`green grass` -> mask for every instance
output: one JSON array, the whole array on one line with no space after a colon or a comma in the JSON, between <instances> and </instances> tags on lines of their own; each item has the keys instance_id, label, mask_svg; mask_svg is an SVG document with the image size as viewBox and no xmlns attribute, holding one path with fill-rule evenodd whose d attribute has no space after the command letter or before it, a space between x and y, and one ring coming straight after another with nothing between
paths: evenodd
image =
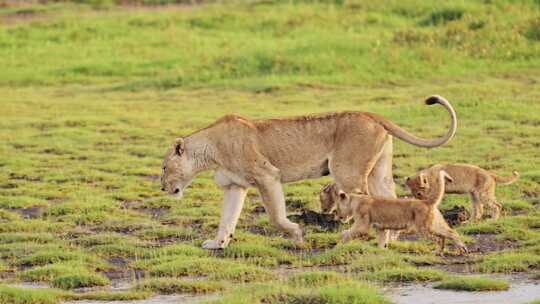
<instances>
[{"instance_id":1,"label":"green grass","mask_svg":"<svg viewBox=\"0 0 540 304\"><path fill-rule=\"evenodd\" d=\"M435 285L434 284L434 288L439 289L447 289L461 291L469 291L473 292L478 291L494 291L509 290L510 285L507 281L503 280L492 279L483 277L451 277L453 278L446 279Z\"/></svg>"},{"instance_id":2,"label":"green grass","mask_svg":"<svg viewBox=\"0 0 540 304\"><path fill-rule=\"evenodd\" d=\"M288 282L293 285L303 287L323 286L331 284L337 284L345 282L351 279L341 274L336 272L326 271L307 271L305 272L297 273L292 275L288 278Z\"/></svg>"},{"instance_id":3,"label":"green grass","mask_svg":"<svg viewBox=\"0 0 540 304\"><path fill-rule=\"evenodd\" d=\"M116 294L106 292L80 293L50 289L30 293L4 286L6 303L35 303L76 299L139 299L154 293L186 292L195 293L223 292L223 303L251 303L262 300L272 303L387 303L372 283L441 281L452 278L445 271L432 269L443 264L470 262L471 268L484 273L539 272L540 236L540 171L537 167L540 127L540 51L537 6L536 1L463 1L433 4L425 1L213 1L195 5L128 8L116 5L117 0L88 0L22 4L0 8L0 92L0 155L0 276L70 289L85 286L109 287L111 278L120 275L144 276L140 289ZM210 252L200 248L203 241L215 237L222 208L222 192L209 172L198 175L180 202L161 193L159 178L163 156L173 139L203 128L225 114L234 113L255 119L347 110L377 112L420 137L433 137L445 132L447 116L439 107L426 107L419 102L432 93L447 97L456 109L459 125L455 138L443 147L427 150L394 140L394 171L398 194L405 195L404 178L434 163L466 162L506 175L518 170L522 178L512 185L497 187L496 196L503 205L503 218L461 225L457 229L471 247L482 249L468 258L435 256L436 245L430 241L400 241L381 251L373 241L338 244L339 233L349 225L330 230L314 225L304 225L306 244L298 247L270 224L259 195L251 188L232 242L227 250ZM284 185L289 214L319 209L318 194L329 177ZM457 205L471 209L470 198L464 195L447 195L441 205L442 211ZM182 1L136 0L147 4Z\"/></svg>"},{"instance_id":4,"label":"green grass","mask_svg":"<svg viewBox=\"0 0 540 304\"><path fill-rule=\"evenodd\" d=\"M219 292L225 290L226 284L221 282L197 280L181 280L173 278L154 278L150 279L144 280L137 284L136 289L144 291L149 291L164 294L186 293L201 294Z\"/></svg>"},{"instance_id":5,"label":"green grass","mask_svg":"<svg viewBox=\"0 0 540 304\"><path fill-rule=\"evenodd\" d=\"M230 304L251 303L313 303L335 303L376 304L391 303L375 291L373 287L364 283L354 282L349 282L342 284L331 284L317 289L311 290L303 288L291 288L280 284L270 285L250 285L239 288L223 298L210 303Z\"/></svg>"},{"instance_id":6,"label":"green grass","mask_svg":"<svg viewBox=\"0 0 540 304\"><path fill-rule=\"evenodd\" d=\"M527 271L540 268L540 256L537 254L525 252L505 252L503 253L498 253L492 254L486 257L478 266L479 270L483 272L496 272L500 273L521 272Z\"/></svg>"},{"instance_id":7,"label":"green grass","mask_svg":"<svg viewBox=\"0 0 540 304\"><path fill-rule=\"evenodd\" d=\"M176 277L183 276L199 276L210 275L216 273L221 273L239 265L235 263L211 258L184 257L180 256L174 259L174 260L153 266L149 270L151 275L160 276L172 276Z\"/></svg>"},{"instance_id":8,"label":"green grass","mask_svg":"<svg viewBox=\"0 0 540 304\"><path fill-rule=\"evenodd\" d=\"M434 269L406 267L399 268L382 269L371 273L367 273L361 276L367 279L383 282L403 282L401 283L410 282L428 282L439 281L443 279L447 276L445 272L440 270Z\"/></svg>"},{"instance_id":9,"label":"green grass","mask_svg":"<svg viewBox=\"0 0 540 304\"><path fill-rule=\"evenodd\" d=\"M59 292L53 291L46 289L27 289L4 286L0 286L0 303L5 304L55 304L59 302Z\"/></svg>"},{"instance_id":10,"label":"green grass","mask_svg":"<svg viewBox=\"0 0 540 304\"><path fill-rule=\"evenodd\" d=\"M94 273L87 273L83 272L81 273L60 275L53 279L51 283L54 287L65 289L82 288L86 287L105 286L110 284L110 280L103 275L98 274Z\"/></svg>"}]
</instances>

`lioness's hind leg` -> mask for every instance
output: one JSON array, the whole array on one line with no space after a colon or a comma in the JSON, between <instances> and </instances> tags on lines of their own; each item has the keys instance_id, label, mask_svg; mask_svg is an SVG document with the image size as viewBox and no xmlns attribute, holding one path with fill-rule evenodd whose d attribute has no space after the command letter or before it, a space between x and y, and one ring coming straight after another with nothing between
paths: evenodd
<instances>
[{"instance_id":1,"label":"lioness's hind leg","mask_svg":"<svg viewBox=\"0 0 540 304\"><path fill-rule=\"evenodd\" d=\"M258 181L258 188L263 200L264 207L269 217L270 223L274 225L279 229L290 234L297 243L303 243L303 234L299 225L290 221L286 216L286 209L283 191L281 183L273 178L266 178Z\"/></svg>"},{"instance_id":2,"label":"lioness's hind leg","mask_svg":"<svg viewBox=\"0 0 540 304\"><path fill-rule=\"evenodd\" d=\"M336 149L330 157L329 168L331 174L335 180L339 188L346 192L360 193L370 195L369 189L368 178L381 154L384 142L386 136L375 136L372 138L366 138L364 134L360 133L354 134L340 140L336 144Z\"/></svg>"},{"instance_id":3,"label":"lioness's hind leg","mask_svg":"<svg viewBox=\"0 0 540 304\"><path fill-rule=\"evenodd\" d=\"M377 161L368 178L369 190L372 195L385 197L396 198L395 185L392 172L392 162L393 154L392 137L388 136L381 153ZM380 231L379 236L378 247L385 247L388 241L394 241L398 239L400 234L400 230L391 230L384 233Z\"/></svg>"}]
</instances>

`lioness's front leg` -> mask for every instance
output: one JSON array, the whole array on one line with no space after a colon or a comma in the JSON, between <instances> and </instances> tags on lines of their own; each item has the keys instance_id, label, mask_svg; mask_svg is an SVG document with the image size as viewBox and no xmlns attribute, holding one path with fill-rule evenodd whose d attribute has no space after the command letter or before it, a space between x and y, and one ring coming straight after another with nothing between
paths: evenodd
<instances>
[{"instance_id":1,"label":"lioness's front leg","mask_svg":"<svg viewBox=\"0 0 540 304\"><path fill-rule=\"evenodd\" d=\"M274 225L281 230L286 232L291 235L294 241L299 244L303 243L303 233L299 225L290 221L286 216L286 209L284 196L282 186L280 182L272 177L269 177L258 180L258 189L262 197L265 209L269 217L270 223Z\"/></svg>"},{"instance_id":2,"label":"lioness's front leg","mask_svg":"<svg viewBox=\"0 0 540 304\"><path fill-rule=\"evenodd\" d=\"M212 240L206 240L202 245L203 248L208 249L219 249L227 247L234 233L236 225L242 209L245 199L247 193L247 189L243 187L235 185L230 185L224 188L224 199L222 211L218 233L216 239Z\"/></svg>"}]
</instances>

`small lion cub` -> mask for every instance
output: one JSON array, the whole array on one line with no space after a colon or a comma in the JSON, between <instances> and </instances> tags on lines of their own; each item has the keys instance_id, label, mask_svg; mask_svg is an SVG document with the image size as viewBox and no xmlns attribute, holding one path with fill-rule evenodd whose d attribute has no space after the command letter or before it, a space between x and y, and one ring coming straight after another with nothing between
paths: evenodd
<instances>
[{"instance_id":1,"label":"small lion cub","mask_svg":"<svg viewBox=\"0 0 540 304\"><path fill-rule=\"evenodd\" d=\"M475 221L481 220L485 206L489 207L491 218L498 219L502 206L497 200L495 196L495 188L497 184L506 185L513 183L519 178L518 172L514 171L512 177L501 177L477 166L465 164L436 164L429 168L421 171L416 175L406 179L406 184L416 198L423 199L431 192L430 186L431 182L437 179L439 172L443 170L453 177L454 182L447 184L445 189L446 193L452 193L461 194L470 193L473 203L472 214L472 219Z\"/></svg>"},{"instance_id":2,"label":"small lion cub","mask_svg":"<svg viewBox=\"0 0 540 304\"><path fill-rule=\"evenodd\" d=\"M469 252L456 231L449 227L445 220L437 214L440 210L436 209L443 197L445 190L445 180L452 181L452 177L444 171L439 171L439 177L436 182L429 185L434 189L426 199L380 197L364 195L348 194L340 190L336 206L336 217L343 222L347 222L353 217L354 223L350 229L343 231L340 241L345 242L355 238L367 238L370 226L379 229L402 230L416 231L424 236L436 236L440 238L440 252L443 253L445 237L451 239L457 246L462 254Z\"/></svg>"}]
</instances>

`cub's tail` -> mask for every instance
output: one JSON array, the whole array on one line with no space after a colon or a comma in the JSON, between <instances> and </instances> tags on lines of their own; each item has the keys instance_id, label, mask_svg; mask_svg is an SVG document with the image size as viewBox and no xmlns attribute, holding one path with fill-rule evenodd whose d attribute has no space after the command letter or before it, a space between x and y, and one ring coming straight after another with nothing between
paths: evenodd
<instances>
[{"instance_id":1,"label":"cub's tail","mask_svg":"<svg viewBox=\"0 0 540 304\"><path fill-rule=\"evenodd\" d=\"M518 172L517 171L513 171L513 175L511 176L503 176L505 177L498 176L494 173L490 173L491 175L495 180L497 184L504 185L508 185L513 183L518 180L520 176Z\"/></svg>"},{"instance_id":2,"label":"cub's tail","mask_svg":"<svg viewBox=\"0 0 540 304\"><path fill-rule=\"evenodd\" d=\"M427 203L430 205L437 207L440 203L442 200L445 193L445 185L446 181L453 182L453 179L446 171L442 170L439 172L439 176L435 185L430 185L430 187L432 187L433 194L427 199Z\"/></svg>"}]
</instances>

